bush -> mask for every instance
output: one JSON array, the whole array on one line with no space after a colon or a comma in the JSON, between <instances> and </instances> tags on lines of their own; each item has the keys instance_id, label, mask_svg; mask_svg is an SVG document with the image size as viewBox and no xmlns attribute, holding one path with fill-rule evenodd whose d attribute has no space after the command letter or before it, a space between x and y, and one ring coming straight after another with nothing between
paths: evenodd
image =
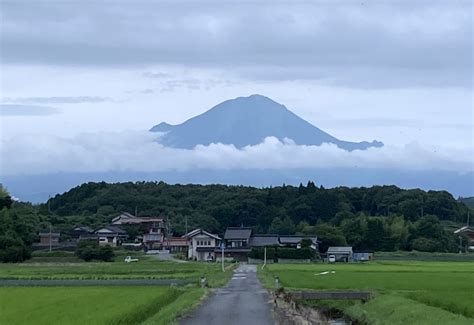
<instances>
[{"instance_id":1,"label":"bush","mask_svg":"<svg viewBox=\"0 0 474 325\"><path fill-rule=\"evenodd\" d=\"M21 239L9 236L0 236L0 262L22 262L25 260L30 258L31 254L29 250Z\"/></svg>"},{"instance_id":2,"label":"bush","mask_svg":"<svg viewBox=\"0 0 474 325\"><path fill-rule=\"evenodd\" d=\"M279 258L294 259L313 259L315 255L312 249L308 248L294 249L296 248L278 248L277 253L277 257Z\"/></svg>"},{"instance_id":3,"label":"bush","mask_svg":"<svg viewBox=\"0 0 474 325\"><path fill-rule=\"evenodd\" d=\"M264 259L264 255L265 255L263 247L253 247L250 252L249 251L248 257L256 259ZM275 258L276 254L276 249L273 247L267 247L267 259L272 260Z\"/></svg>"},{"instance_id":4,"label":"bush","mask_svg":"<svg viewBox=\"0 0 474 325\"><path fill-rule=\"evenodd\" d=\"M93 260L99 260L103 261L108 262L112 261L115 256L113 249L109 245L103 246L99 246L97 242L84 240L83 241L79 241L78 245L76 249L75 254L81 259L87 262Z\"/></svg>"}]
</instances>

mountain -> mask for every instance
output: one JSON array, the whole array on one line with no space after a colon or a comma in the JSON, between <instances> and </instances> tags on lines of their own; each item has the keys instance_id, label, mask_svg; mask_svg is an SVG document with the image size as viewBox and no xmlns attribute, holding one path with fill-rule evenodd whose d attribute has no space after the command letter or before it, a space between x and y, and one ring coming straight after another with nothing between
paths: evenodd
<instances>
[{"instance_id":1,"label":"mountain","mask_svg":"<svg viewBox=\"0 0 474 325\"><path fill-rule=\"evenodd\" d=\"M190 149L199 144L206 145L217 143L232 144L239 148L249 145L254 145L262 142L265 137L274 136L281 141L285 138L291 139L299 145L320 145L324 143L332 143L343 149L350 151L355 150L364 150L371 147L380 147L384 144L378 141L366 142L350 142L340 140L316 127L290 111L284 106L262 95L252 95L248 97L240 97L222 102L213 108L178 125L172 125L163 122L151 128L150 131L163 133L160 142L167 146Z\"/></svg>"}]
</instances>

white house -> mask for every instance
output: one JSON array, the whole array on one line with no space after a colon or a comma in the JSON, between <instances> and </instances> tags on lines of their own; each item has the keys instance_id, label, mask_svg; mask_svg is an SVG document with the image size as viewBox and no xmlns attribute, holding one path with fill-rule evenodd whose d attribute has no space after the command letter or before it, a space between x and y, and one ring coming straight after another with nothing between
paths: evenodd
<instances>
[{"instance_id":1,"label":"white house","mask_svg":"<svg viewBox=\"0 0 474 325\"><path fill-rule=\"evenodd\" d=\"M187 239L188 245L188 259L191 259L201 261L211 261L215 260L215 255L214 250L219 246L221 242L221 238L214 234L212 234L201 229L196 229L182 236L182 237Z\"/></svg>"}]
</instances>

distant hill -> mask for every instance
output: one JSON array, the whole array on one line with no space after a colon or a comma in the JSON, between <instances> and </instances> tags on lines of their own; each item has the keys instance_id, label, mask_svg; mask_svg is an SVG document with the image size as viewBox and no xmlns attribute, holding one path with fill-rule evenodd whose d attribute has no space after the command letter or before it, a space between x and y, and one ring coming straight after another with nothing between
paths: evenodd
<instances>
[{"instance_id":1,"label":"distant hill","mask_svg":"<svg viewBox=\"0 0 474 325\"><path fill-rule=\"evenodd\" d=\"M469 207L474 208L474 197L467 197L465 198L460 198L459 200L463 203Z\"/></svg>"},{"instance_id":2,"label":"distant hill","mask_svg":"<svg viewBox=\"0 0 474 325\"><path fill-rule=\"evenodd\" d=\"M381 147L384 143L376 141L351 142L340 140L316 127L295 114L282 105L262 95L252 95L248 97L240 97L222 102L206 112L190 119L179 125L171 125L164 122L152 127L150 131L164 133L160 140L166 146L191 149L199 144L206 145L217 143L232 144L239 148L250 145L261 143L264 138L271 136L275 137L282 141L286 138L292 139L296 143L302 145L320 145L324 143L332 143L343 149L350 151L355 150L364 150L371 147Z\"/></svg>"}]
</instances>

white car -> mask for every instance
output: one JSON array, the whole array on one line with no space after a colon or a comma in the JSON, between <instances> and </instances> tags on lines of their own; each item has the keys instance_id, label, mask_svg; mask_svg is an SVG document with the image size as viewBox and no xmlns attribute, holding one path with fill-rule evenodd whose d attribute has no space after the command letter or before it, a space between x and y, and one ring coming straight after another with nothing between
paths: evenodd
<instances>
[{"instance_id":1,"label":"white car","mask_svg":"<svg viewBox=\"0 0 474 325\"><path fill-rule=\"evenodd\" d=\"M140 261L136 258L132 258L131 256L127 256L124 260L124 262L128 263L133 262L137 262Z\"/></svg>"},{"instance_id":2,"label":"white car","mask_svg":"<svg viewBox=\"0 0 474 325\"><path fill-rule=\"evenodd\" d=\"M330 263L334 263L336 262L336 258L335 255L329 255L328 258L328 262Z\"/></svg>"}]
</instances>

